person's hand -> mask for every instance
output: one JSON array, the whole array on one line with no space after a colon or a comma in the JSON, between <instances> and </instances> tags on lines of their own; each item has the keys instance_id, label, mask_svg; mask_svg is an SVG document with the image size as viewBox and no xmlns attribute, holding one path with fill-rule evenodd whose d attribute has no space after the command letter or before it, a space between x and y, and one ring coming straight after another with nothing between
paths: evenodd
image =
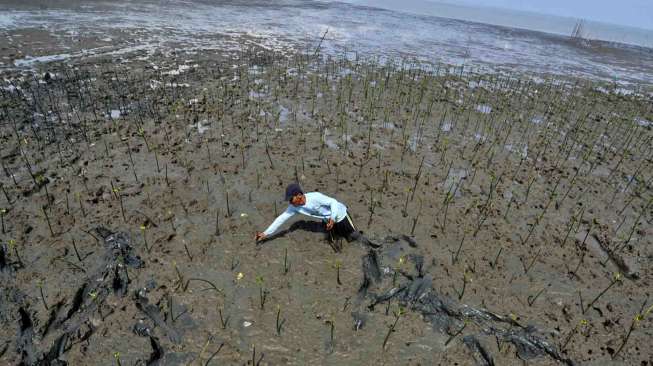
<instances>
[{"instance_id":1,"label":"person's hand","mask_svg":"<svg viewBox=\"0 0 653 366\"><path fill-rule=\"evenodd\" d=\"M265 239L268 236L265 233L261 232L256 232L255 239L257 242Z\"/></svg>"},{"instance_id":2,"label":"person's hand","mask_svg":"<svg viewBox=\"0 0 653 366\"><path fill-rule=\"evenodd\" d=\"M329 219L326 224L326 230L329 231L333 228L334 224L334 220L333 219Z\"/></svg>"}]
</instances>

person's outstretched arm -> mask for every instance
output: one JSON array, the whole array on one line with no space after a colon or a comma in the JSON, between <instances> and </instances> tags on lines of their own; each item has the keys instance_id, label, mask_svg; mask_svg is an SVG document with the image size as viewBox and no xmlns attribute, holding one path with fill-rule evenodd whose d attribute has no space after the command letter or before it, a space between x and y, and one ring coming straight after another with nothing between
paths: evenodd
<instances>
[{"instance_id":1,"label":"person's outstretched arm","mask_svg":"<svg viewBox=\"0 0 653 366\"><path fill-rule=\"evenodd\" d=\"M296 213L293 209L289 206L286 210L277 217L263 233L258 233L256 239L261 240L275 233L278 229L283 224Z\"/></svg>"}]
</instances>

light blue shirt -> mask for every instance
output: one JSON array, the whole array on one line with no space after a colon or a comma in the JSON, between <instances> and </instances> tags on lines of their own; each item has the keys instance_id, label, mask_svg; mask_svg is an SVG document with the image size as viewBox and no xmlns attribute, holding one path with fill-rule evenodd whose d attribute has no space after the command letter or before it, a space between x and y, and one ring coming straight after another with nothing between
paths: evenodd
<instances>
[{"instance_id":1,"label":"light blue shirt","mask_svg":"<svg viewBox=\"0 0 653 366\"><path fill-rule=\"evenodd\" d=\"M306 204L299 206L289 205L287 209L276 218L272 223L263 233L267 236L271 235L277 231L280 226L297 213L327 221L329 219L339 222L345 218L347 214L347 209L345 205L334 199L319 192L310 192L305 194L306 200Z\"/></svg>"}]
</instances>

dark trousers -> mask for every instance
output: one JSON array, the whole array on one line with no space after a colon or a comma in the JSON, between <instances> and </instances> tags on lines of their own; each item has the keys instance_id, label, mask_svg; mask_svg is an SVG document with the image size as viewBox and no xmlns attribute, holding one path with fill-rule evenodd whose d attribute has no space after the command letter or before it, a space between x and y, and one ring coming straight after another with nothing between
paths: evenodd
<instances>
[{"instance_id":1,"label":"dark trousers","mask_svg":"<svg viewBox=\"0 0 653 366\"><path fill-rule=\"evenodd\" d=\"M354 240L350 238L351 234L357 231L349 214L347 214L346 217L339 222L335 223L332 230L334 234L338 236L346 239L349 241Z\"/></svg>"},{"instance_id":2,"label":"dark trousers","mask_svg":"<svg viewBox=\"0 0 653 366\"><path fill-rule=\"evenodd\" d=\"M327 232L327 238L332 247L333 247L334 251L339 252L341 251L342 247L341 241L343 238L350 242L357 239L357 231L349 214L347 214L345 218L338 222L334 224L333 229Z\"/></svg>"}]
</instances>

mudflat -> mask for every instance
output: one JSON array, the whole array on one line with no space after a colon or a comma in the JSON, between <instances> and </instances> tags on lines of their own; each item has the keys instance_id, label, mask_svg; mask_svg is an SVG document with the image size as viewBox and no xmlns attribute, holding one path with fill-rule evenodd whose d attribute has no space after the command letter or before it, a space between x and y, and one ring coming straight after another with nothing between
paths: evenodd
<instances>
[{"instance_id":1,"label":"mudflat","mask_svg":"<svg viewBox=\"0 0 653 366\"><path fill-rule=\"evenodd\" d=\"M3 70L0 135L2 232L0 250L0 362L8 364L272 364L485 364L651 364L651 336L652 180L653 115L650 90L622 94L614 85L586 80L533 79L523 75L473 73L464 68L399 60L385 62L324 57L317 52L283 54L252 46L230 54L211 51L103 56L35 65L36 70ZM382 248L374 249L357 242L344 243L342 253L333 252L321 224L298 218L279 235L257 245L253 233L264 229L284 208L284 185L295 181L345 202L358 228Z\"/></svg>"}]
</instances>

